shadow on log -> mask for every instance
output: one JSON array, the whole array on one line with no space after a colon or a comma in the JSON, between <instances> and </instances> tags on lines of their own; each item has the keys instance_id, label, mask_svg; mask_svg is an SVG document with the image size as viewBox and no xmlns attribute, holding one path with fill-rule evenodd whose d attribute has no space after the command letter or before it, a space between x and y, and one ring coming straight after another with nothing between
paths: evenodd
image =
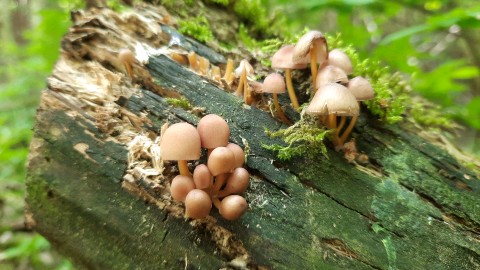
<instances>
[{"instance_id":1,"label":"shadow on log","mask_svg":"<svg viewBox=\"0 0 480 270\"><path fill-rule=\"evenodd\" d=\"M353 132L358 148L369 156L370 161L363 165L350 163L339 153L329 150L328 159L322 156L314 159L296 158L287 162L278 160L275 153L263 148L261 144L283 143L266 135L264 129L276 130L285 126L264 110L244 105L242 101L212 81L171 60L163 51L176 33L171 30L175 25L166 10L160 7L141 6L133 11L119 15L105 8L73 13L74 25L63 39L61 57L48 81L48 89L43 92L30 151L27 187L27 222L81 267L92 269L218 269L223 267L241 269L473 269L480 268L480 183L474 174L466 169L445 151L401 126L386 126L364 111ZM200 115L210 113L222 115L230 126L233 142L248 148L247 170L251 173L251 184L246 194L250 209L240 221L226 222L214 211L211 216L200 220L184 220L182 205L171 200L167 187L176 168L168 164L159 172L146 171L131 162L128 147L138 134L155 140L164 123L187 122L197 124ZM121 48L139 46L149 54L148 63L134 65L135 81L130 81L116 55ZM212 63L223 66L225 59L219 54L199 43L182 39L181 45L190 44L189 50L195 50ZM165 98L184 96L195 109L187 110L170 105Z\"/></svg>"}]
</instances>

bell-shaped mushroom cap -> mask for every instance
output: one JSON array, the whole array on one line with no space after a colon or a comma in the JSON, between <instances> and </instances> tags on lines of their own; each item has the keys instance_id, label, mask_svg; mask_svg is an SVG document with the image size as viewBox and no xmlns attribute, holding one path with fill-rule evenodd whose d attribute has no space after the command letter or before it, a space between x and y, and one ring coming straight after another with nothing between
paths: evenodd
<instances>
[{"instance_id":1,"label":"bell-shaped mushroom cap","mask_svg":"<svg viewBox=\"0 0 480 270\"><path fill-rule=\"evenodd\" d=\"M233 153L235 158L235 161L234 168L237 168L242 167L245 161L245 155L243 149L238 145L233 143L229 143L226 147L230 149Z\"/></svg>"},{"instance_id":2,"label":"bell-shaped mushroom cap","mask_svg":"<svg viewBox=\"0 0 480 270\"><path fill-rule=\"evenodd\" d=\"M236 168L229 177L228 177L226 186L224 190L227 192L240 194L245 192L248 186L249 182L249 178L250 176L247 170L243 168Z\"/></svg>"},{"instance_id":3,"label":"bell-shaped mushroom cap","mask_svg":"<svg viewBox=\"0 0 480 270\"><path fill-rule=\"evenodd\" d=\"M250 78L254 76L254 70L250 63L246 60L245 59L241 61L239 65L234 71L234 75L237 79L238 78L241 76L244 66L246 69L247 77L251 77Z\"/></svg>"},{"instance_id":4,"label":"bell-shaped mushroom cap","mask_svg":"<svg viewBox=\"0 0 480 270\"><path fill-rule=\"evenodd\" d=\"M318 73L316 79L316 89L320 88L323 85L329 83L337 83L344 84L348 83L348 77L346 73L340 68L332 65L327 65L323 67L322 67Z\"/></svg>"},{"instance_id":5,"label":"bell-shaped mushroom cap","mask_svg":"<svg viewBox=\"0 0 480 270\"><path fill-rule=\"evenodd\" d=\"M193 218L202 218L208 216L212 207L212 202L210 197L205 191L198 189L194 189L188 193L185 199L185 213L186 217Z\"/></svg>"},{"instance_id":6,"label":"bell-shaped mushroom cap","mask_svg":"<svg viewBox=\"0 0 480 270\"><path fill-rule=\"evenodd\" d=\"M193 182L195 183L195 187L198 189L202 189L210 187L212 184L212 176L208 168L205 164L201 164L197 166L196 166L193 173Z\"/></svg>"},{"instance_id":7,"label":"bell-shaped mushroom cap","mask_svg":"<svg viewBox=\"0 0 480 270\"><path fill-rule=\"evenodd\" d=\"M193 180L192 177L188 176L181 175L177 175L172 181L170 188L171 195L174 200L180 201L184 202L187 195L191 190L195 189L195 185Z\"/></svg>"},{"instance_id":8,"label":"bell-shaped mushroom cap","mask_svg":"<svg viewBox=\"0 0 480 270\"><path fill-rule=\"evenodd\" d=\"M312 115L324 115L335 114L339 116L354 116L359 114L359 106L357 101L355 97L345 86L335 83L327 83L329 84L322 85L315 94L306 110L306 113Z\"/></svg>"},{"instance_id":9,"label":"bell-shaped mushroom cap","mask_svg":"<svg viewBox=\"0 0 480 270\"><path fill-rule=\"evenodd\" d=\"M228 173L234 169L235 161L235 157L232 151L226 147L217 147L211 152L207 162L208 169L213 176L216 176L224 173Z\"/></svg>"},{"instance_id":10,"label":"bell-shaped mushroom cap","mask_svg":"<svg viewBox=\"0 0 480 270\"><path fill-rule=\"evenodd\" d=\"M256 93L262 93L263 83L252 80L248 80L248 85L249 85L251 90Z\"/></svg>"},{"instance_id":11,"label":"bell-shaped mushroom cap","mask_svg":"<svg viewBox=\"0 0 480 270\"><path fill-rule=\"evenodd\" d=\"M221 146L227 146L230 135L230 130L228 125L225 120L221 117L215 114L208 114L202 118L199 122L197 126L197 130L201 140L201 146L205 148L215 148Z\"/></svg>"},{"instance_id":12,"label":"bell-shaped mushroom cap","mask_svg":"<svg viewBox=\"0 0 480 270\"><path fill-rule=\"evenodd\" d=\"M187 123L177 123L170 126L165 132L162 137L160 145L161 151L161 158L164 160L197 160L200 158L201 144L200 137L195 127Z\"/></svg>"},{"instance_id":13,"label":"bell-shaped mushroom cap","mask_svg":"<svg viewBox=\"0 0 480 270\"><path fill-rule=\"evenodd\" d=\"M310 63L310 57L309 59L310 52L313 47L317 47L317 63L321 63L325 61L328 57L328 48L325 36L319 31L309 31L300 38L294 48L292 56L293 63Z\"/></svg>"},{"instance_id":14,"label":"bell-shaped mushroom cap","mask_svg":"<svg viewBox=\"0 0 480 270\"><path fill-rule=\"evenodd\" d=\"M272 68L279 69L303 69L307 67L306 63L295 64L292 60L292 55L294 47L293 45L286 45L278 50L272 57L271 60L272 64Z\"/></svg>"},{"instance_id":15,"label":"bell-shaped mushroom cap","mask_svg":"<svg viewBox=\"0 0 480 270\"><path fill-rule=\"evenodd\" d=\"M264 80L263 85L263 90L261 90L265 93L285 93L285 88L286 88L284 79L282 75L276 73L272 73L267 76Z\"/></svg>"},{"instance_id":16,"label":"bell-shaped mushroom cap","mask_svg":"<svg viewBox=\"0 0 480 270\"><path fill-rule=\"evenodd\" d=\"M235 220L239 218L245 213L248 208L248 205L246 201L242 196L236 195L232 195L225 197L221 202L221 206L219 210L219 211L222 216L223 217L228 220Z\"/></svg>"},{"instance_id":17,"label":"bell-shaped mushroom cap","mask_svg":"<svg viewBox=\"0 0 480 270\"><path fill-rule=\"evenodd\" d=\"M335 49L331 51L330 50L328 60L328 64L331 65L341 68L346 74L351 74L353 73L353 69L352 64L350 59L345 52L339 49Z\"/></svg>"},{"instance_id":18,"label":"bell-shaped mushroom cap","mask_svg":"<svg viewBox=\"0 0 480 270\"><path fill-rule=\"evenodd\" d=\"M351 91L358 101L368 100L373 98L374 96L374 92L372 86L368 80L360 76L357 76L350 80L348 84L348 90Z\"/></svg>"}]
</instances>

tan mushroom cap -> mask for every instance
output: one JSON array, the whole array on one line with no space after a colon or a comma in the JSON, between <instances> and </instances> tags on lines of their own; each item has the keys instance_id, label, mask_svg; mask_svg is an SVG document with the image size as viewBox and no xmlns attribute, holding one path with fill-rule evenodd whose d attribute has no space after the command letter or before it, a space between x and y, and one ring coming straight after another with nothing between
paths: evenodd
<instances>
[{"instance_id":1,"label":"tan mushroom cap","mask_svg":"<svg viewBox=\"0 0 480 270\"><path fill-rule=\"evenodd\" d=\"M318 49L317 59L317 63L323 63L328 57L328 48L325 36L319 31L312 30L308 32L301 37L298 41L294 48L292 56L292 61L295 63L310 63L310 59L309 55L312 47L316 46Z\"/></svg>"},{"instance_id":2,"label":"tan mushroom cap","mask_svg":"<svg viewBox=\"0 0 480 270\"><path fill-rule=\"evenodd\" d=\"M205 164L201 164L197 166L196 166L194 170L193 177L193 182L195 183L195 187L198 189L202 189L210 187L212 184L212 176L208 168Z\"/></svg>"},{"instance_id":3,"label":"tan mushroom cap","mask_svg":"<svg viewBox=\"0 0 480 270\"><path fill-rule=\"evenodd\" d=\"M202 218L208 216L212 207L212 202L210 197L205 191L198 189L194 189L188 193L185 199L185 215L190 218Z\"/></svg>"},{"instance_id":4,"label":"tan mushroom cap","mask_svg":"<svg viewBox=\"0 0 480 270\"><path fill-rule=\"evenodd\" d=\"M221 117L215 114L208 114L202 118L199 122L197 126L197 130L201 140L201 146L205 148L214 148L227 145L230 135L230 130L228 125L225 120Z\"/></svg>"},{"instance_id":5,"label":"tan mushroom cap","mask_svg":"<svg viewBox=\"0 0 480 270\"><path fill-rule=\"evenodd\" d=\"M262 93L263 83L252 80L248 80L248 85L249 85L251 90L256 93Z\"/></svg>"},{"instance_id":6,"label":"tan mushroom cap","mask_svg":"<svg viewBox=\"0 0 480 270\"><path fill-rule=\"evenodd\" d=\"M245 66L246 70L247 77L252 78L254 75L254 69L250 63L246 60L244 59L243 61L242 59L239 65L234 71L234 75L236 78L240 78L241 75Z\"/></svg>"},{"instance_id":7,"label":"tan mushroom cap","mask_svg":"<svg viewBox=\"0 0 480 270\"><path fill-rule=\"evenodd\" d=\"M247 211L248 207L248 205L246 201L242 196L236 195L231 195L224 198L221 203L221 207L219 211L222 216L223 217L228 220L235 220L239 218Z\"/></svg>"},{"instance_id":8,"label":"tan mushroom cap","mask_svg":"<svg viewBox=\"0 0 480 270\"><path fill-rule=\"evenodd\" d=\"M207 164L208 168L210 172L213 176L217 176L221 174L228 173L234 169L235 161L235 157L232 151L226 147L216 147L211 153L208 159Z\"/></svg>"},{"instance_id":9,"label":"tan mushroom cap","mask_svg":"<svg viewBox=\"0 0 480 270\"><path fill-rule=\"evenodd\" d=\"M351 60L345 52L339 49L335 49L331 51L330 50L328 60L328 64L331 65L341 68L346 74L352 74L353 72L353 68Z\"/></svg>"},{"instance_id":10,"label":"tan mushroom cap","mask_svg":"<svg viewBox=\"0 0 480 270\"><path fill-rule=\"evenodd\" d=\"M161 156L163 160L198 160L200 157L201 146L201 142L200 137L195 127L187 123L177 123L170 126L165 132L162 137L160 145L161 151Z\"/></svg>"},{"instance_id":11,"label":"tan mushroom cap","mask_svg":"<svg viewBox=\"0 0 480 270\"><path fill-rule=\"evenodd\" d=\"M248 187L250 176L247 170L243 168L236 168L230 175L227 180L227 183L225 189L226 192L240 194L244 193Z\"/></svg>"},{"instance_id":12,"label":"tan mushroom cap","mask_svg":"<svg viewBox=\"0 0 480 270\"><path fill-rule=\"evenodd\" d=\"M329 83L337 83L344 84L348 83L348 77L346 73L340 68L332 65L327 65L323 67L322 67L318 73L316 79L316 87L317 89L321 87L323 85Z\"/></svg>"},{"instance_id":13,"label":"tan mushroom cap","mask_svg":"<svg viewBox=\"0 0 480 270\"><path fill-rule=\"evenodd\" d=\"M226 147L232 151L234 155L235 159L234 169L235 168L242 167L245 161L245 155L243 149L238 145L233 143L229 143Z\"/></svg>"},{"instance_id":14,"label":"tan mushroom cap","mask_svg":"<svg viewBox=\"0 0 480 270\"><path fill-rule=\"evenodd\" d=\"M348 84L348 90L351 91L358 101L368 100L373 98L374 96L374 92L372 86L368 80L360 76L357 76L350 80Z\"/></svg>"},{"instance_id":15,"label":"tan mushroom cap","mask_svg":"<svg viewBox=\"0 0 480 270\"><path fill-rule=\"evenodd\" d=\"M193 180L192 177L181 175L177 175L172 181L170 188L171 195L174 200L180 201L184 202L187 195L191 190L195 189L195 185Z\"/></svg>"},{"instance_id":16,"label":"tan mushroom cap","mask_svg":"<svg viewBox=\"0 0 480 270\"><path fill-rule=\"evenodd\" d=\"M283 76L277 73L274 73L270 74L264 79L262 92L267 93L285 93L286 86L285 83Z\"/></svg>"},{"instance_id":17,"label":"tan mushroom cap","mask_svg":"<svg viewBox=\"0 0 480 270\"><path fill-rule=\"evenodd\" d=\"M294 45L286 45L278 50L272 57L271 60L272 64L272 68L279 69L303 69L307 67L307 63L303 63L297 64L292 61L292 56L294 48ZM301 62L308 62L308 58L307 60Z\"/></svg>"},{"instance_id":18,"label":"tan mushroom cap","mask_svg":"<svg viewBox=\"0 0 480 270\"><path fill-rule=\"evenodd\" d=\"M131 50L127 49L121 49L118 54L118 56L119 60L123 63L129 63L131 64L135 62L136 60L136 58L134 54Z\"/></svg>"},{"instance_id":19,"label":"tan mushroom cap","mask_svg":"<svg viewBox=\"0 0 480 270\"><path fill-rule=\"evenodd\" d=\"M316 93L306 110L306 113L312 115L324 115L335 114L339 116L354 116L359 114L359 106L357 101L355 97L345 86L335 83L328 83L321 86Z\"/></svg>"}]
</instances>

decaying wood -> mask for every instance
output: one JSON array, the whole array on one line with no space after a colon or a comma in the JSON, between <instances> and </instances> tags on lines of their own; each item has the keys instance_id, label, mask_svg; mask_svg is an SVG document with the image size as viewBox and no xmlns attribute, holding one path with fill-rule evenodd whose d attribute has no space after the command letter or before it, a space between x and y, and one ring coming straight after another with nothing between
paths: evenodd
<instances>
[{"instance_id":1,"label":"decaying wood","mask_svg":"<svg viewBox=\"0 0 480 270\"><path fill-rule=\"evenodd\" d=\"M273 152L263 148L262 144L283 143L266 135L264 129L275 130L284 126L266 110L244 105L242 100L225 90L222 83L196 73L168 57L172 51L183 54L194 51L214 65L224 67L224 56L193 40L182 36L175 31L176 21L163 7L140 6L121 15L105 8L73 13L74 25L63 39L61 57L48 81L48 89L43 92L30 151L27 201L28 223L48 239L79 266L94 269L218 269L223 267L238 269L474 269L480 267L480 180L443 150L402 127L384 125L363 110L354 133L357 147L368 159L348 162L341 153L329 150L329 160L321 156L315 159L297 158L287 162L278 160ZM158 139L163 124L184 121L196 124L200 116L210 113L222 115L231 127L231 141L248 148L247 168L253 177L246 195L250 210L240 221L226 222L215 211L207 218L199 220L184 220L182 205L171 200L168 190L170 178L177 172L175 166L158 161ZM123 48L134 50L142 61L134 65L135 80L131 82L116 54ZM194 108L187 110L169 105L166 97L185 97ZM298 120L298 115L289 109L289 118Z\"/></svg>"}]
</instances>

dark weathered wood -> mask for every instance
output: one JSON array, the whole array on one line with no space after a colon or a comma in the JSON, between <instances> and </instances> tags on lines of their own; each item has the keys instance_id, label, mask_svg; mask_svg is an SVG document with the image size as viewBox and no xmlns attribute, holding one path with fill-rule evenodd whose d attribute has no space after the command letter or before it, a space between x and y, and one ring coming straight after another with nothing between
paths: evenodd
<instances>
[{"instance_id":1,"label":"dark weathered wood","mask_svg":"<svg viewBox=\"0 0 480 270\"><path fill-rule=\"evenodd\" d=\"M278 160L273 152L263 148L262 144L282 143L279 139L268 138L264 128L275 130L284 126L265 111L245 105L235 96L163 55L151 57L147 66L135 65L137 87L133 87L114 55L117 49L136 42L160 45L168 43L170 32L155 38L148 38L149 32L138 35L107 10L95 10L88 14L77 14L77 24L64 39L62 57L49 81L49 89L44 92L38 113L29 166L27 202L30 224L79 265L91 269L170 269L189 268L216 269L227 266L235 268L310 269L472 269L480 267L480 180L444 151L401 126L390 126L380 123L363 110L354 133L359 149L370 157L370 164L363 166L350 164L337 152L329 150L327 159L321 156L315 159L297 158L286 162ZM192 106L203 108L204 112L222 115L228 122L232 132L231 141L250 148L246 167L252 175L251 184L246 194L251 207L240 221L226 222L214 210L211 218L189 222L181 217L182 205L170 201L165 183L153 183L147 179L123 180L127 169L127 145L137 133L157 133L165 122L185 121L195 124L200 118L194 113L167 104L165 97L179 94L188 99ZM221 63L225 60L205 46L191 46L213 62ZM136 10L156 24L162 16L149 14L148 7ZM164 175L171 176L169 164Z\"/></svg>"}]
</instances>

